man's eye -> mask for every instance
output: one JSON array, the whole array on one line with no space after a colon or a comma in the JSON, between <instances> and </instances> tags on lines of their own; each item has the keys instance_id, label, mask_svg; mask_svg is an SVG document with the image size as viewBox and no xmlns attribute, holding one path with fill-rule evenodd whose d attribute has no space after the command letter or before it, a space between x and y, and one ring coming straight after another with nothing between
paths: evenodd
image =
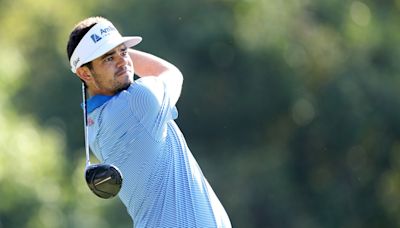
<instances>
[{"instance_id":1,"label":"man's eye","mask_svg":"<svg viewBox=\"0 0 400 228\"><path fill-rule=\"evenodd\" d=\"M125 50L121 52L121 56L127 56L128 53L127 50Z\"/></svg>"},{"instance_id":2,"label":"man's eye","mask_svg":"<svg viewBox=\"0 0 400 228\"><path fill-rule=\"evenodd\" d=\"M107 57L103 60L106 62L109 62L113 60L113 57L111 56Z\"/></svg>"}]
</instances>

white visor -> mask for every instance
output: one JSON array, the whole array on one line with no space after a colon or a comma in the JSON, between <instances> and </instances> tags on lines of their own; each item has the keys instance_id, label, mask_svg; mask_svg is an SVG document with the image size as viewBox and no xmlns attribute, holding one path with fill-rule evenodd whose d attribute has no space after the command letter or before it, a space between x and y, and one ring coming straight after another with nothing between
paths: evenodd
<instances>
[{"instance_id":1,"label":"white visor","mask_svg":"<svg viewBox=\"0 0 400 228\"><path fill-rule=\"evenodd\" d=\"M121 44L124 43L128 48L136 45L141 42L142 38L138 36L121 37L121 35L113 25L112 23L108 22L101 22L92 27L85 35L79 43L75 49L70 59L70 63L72 72L75 73L78 68L87 63L99 57Z\"/></svg>"}]
</instances>

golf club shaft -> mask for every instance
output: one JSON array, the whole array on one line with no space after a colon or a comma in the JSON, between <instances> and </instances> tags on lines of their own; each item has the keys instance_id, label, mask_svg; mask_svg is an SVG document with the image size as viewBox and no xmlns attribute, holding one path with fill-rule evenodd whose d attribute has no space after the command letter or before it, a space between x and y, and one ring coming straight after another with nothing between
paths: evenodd
<instances>
[{"instance_id":1,"label":"golf club shaft","mask_svg":"<svg viewBox=\"0 0 400 228\"><path fill-rule=\"evenodd\" d=\"M87 109L86 92L86 86L82 81L82 93L83 107L84 125L84 131L85 143L86 161L86 166L87 168L90 164L89 146L88 141L88 134L87 117Z\"/></svg>"}]
</instances>

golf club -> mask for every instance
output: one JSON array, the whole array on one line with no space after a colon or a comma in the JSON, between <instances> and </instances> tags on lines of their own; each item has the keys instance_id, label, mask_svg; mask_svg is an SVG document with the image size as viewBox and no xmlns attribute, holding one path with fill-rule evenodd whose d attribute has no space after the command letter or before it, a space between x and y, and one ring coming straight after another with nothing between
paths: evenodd
<instances>
[{"instance_id":1,"label":"golf club","mask_svg":"<svg viewBox=\"0 0 400 228\"><path fill-rule=\"evenodd\" d=\"M121 188L123 179L122 174L116 166L109 164L95 164L91 165L90 161L89 148L88 137L87 112L86 89L85 83L82 83L82 90L83 108L84 122L85 144L86 159L85 172L85 177L87 184L92 192L99 197L105 199L111 198L117 195Z\"/></svg>"}]
</instances>

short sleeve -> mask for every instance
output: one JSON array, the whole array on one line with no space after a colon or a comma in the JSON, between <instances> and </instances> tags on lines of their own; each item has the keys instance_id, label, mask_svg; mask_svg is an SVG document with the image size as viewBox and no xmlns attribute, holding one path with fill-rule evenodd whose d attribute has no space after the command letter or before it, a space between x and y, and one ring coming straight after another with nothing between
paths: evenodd
<instances>
[{"instance_id":1,"label":"short sleeve","mask_svg":"<svg viewBox=\"0 0 400 228\"><path fill-rule=\"evenodd\" d=\"M166 132L166 123L174 118L177 114L174 101L176 98L171 96L169 89L165 81L158 77L153 77L144 77L137 80L135 82L128 90L131 96L130 103L130 108L136 118L154 138L156 140L161 140Z\"/></svg>"}]
</instances>

